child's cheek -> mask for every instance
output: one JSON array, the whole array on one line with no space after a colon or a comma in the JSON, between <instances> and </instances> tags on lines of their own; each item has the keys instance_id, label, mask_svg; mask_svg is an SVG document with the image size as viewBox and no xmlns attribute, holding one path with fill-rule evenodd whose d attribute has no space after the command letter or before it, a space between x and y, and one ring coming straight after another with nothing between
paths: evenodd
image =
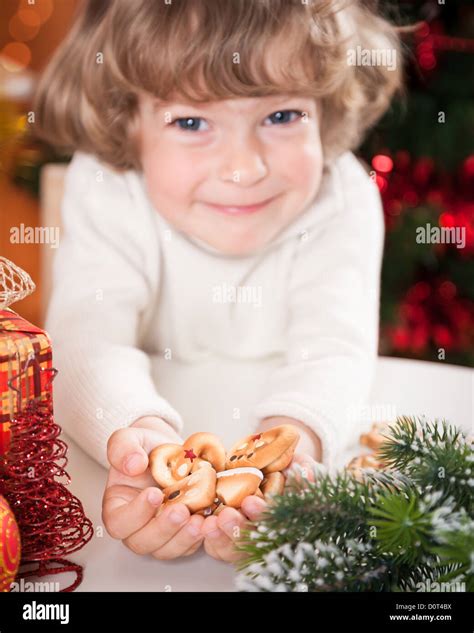
<instances>
[{"instance_id":1,"label":"child's cheek","mask_svg":"<svg viewBox=\"0 0 474 633\"><path fill-rule=\"evenodd\" d=\"M148 190L158 196L166 197L173 201L185 200L193 190L194 185L199 177L198 170L195 163L186 156L181 153L171 151L167 152L156 152L149 156L144 167L144 174L147 182Z\"/></svg>"},{"instance_id":2,"label":"child's cheek","mask_svg":"<svg viewBox=\"0 0 474 633\"><path fill-rule=\"evenodd\" d=\"M314 193L319 187L322 173L323 159L320 147L312 143L307 143L289 150L285 154L285 158L284 162L286 179L291 188Z\"/></svg>"}]
</instances>

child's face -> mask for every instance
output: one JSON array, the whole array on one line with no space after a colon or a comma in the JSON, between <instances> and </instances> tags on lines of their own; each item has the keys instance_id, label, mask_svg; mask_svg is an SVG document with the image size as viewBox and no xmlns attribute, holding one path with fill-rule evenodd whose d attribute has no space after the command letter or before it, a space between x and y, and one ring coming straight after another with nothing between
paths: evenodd
<instances>
[{"instance_id":1,"label":"child's face","mask_svg":"<svg viewBox=\"0 0 474 633\"><path fill-rule=\"evenodd\" d=\"M318 122L318 108L314 99L287 95L214 101L196 106L180 101L163 103L147 94L140 94L140 140L142 165L148 193L155 208L175 228L228 255L243 255L253 253L268 243L298 216L317 194L321 180L323 161ZM248 205L265 204L254 209ZM304 112L303 117L292 111Z\"/></svg>"}]
</instances>

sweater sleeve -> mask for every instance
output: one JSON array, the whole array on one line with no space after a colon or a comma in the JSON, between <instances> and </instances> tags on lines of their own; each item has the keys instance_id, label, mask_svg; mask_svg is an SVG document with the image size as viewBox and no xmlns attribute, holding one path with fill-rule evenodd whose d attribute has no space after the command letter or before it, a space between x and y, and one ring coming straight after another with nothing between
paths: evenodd
<instances>
[{"instance_id":1,"label":"sweater sleeve","mask_svg":"<svg viewBox=\"0 0 474 633\"><path fill-rule=\"evenodd\" d=\"M77 151L67 170L62 207L62 230L60 244L53 265L53 290L46 317L46 328L53 342L53 364L59 370L54 385L54 410L59 424L93 458L107 468L106 446L109 436L116 430L129 425L143 415L156 415L163 418L180 434L183 424L181 417L157 391L151 377L149 356L140 347L140 333L159 292L160 260L158 234L152 218L153 209L134 198L128 176L109 169L90 155Z\"/></svg>"},{"instance_id":2,"label":"sweater sleeve","mask_svg":"<svg viewBox=\"0 0 474 633\"><path fill-rule=\"evenodd\" d=\"M337 455L357 439L358 430L356 411L368 396L373 378L378 346L380 278L384 238L384 222L381 202L377 187L354 156L350 152L333 166L333 186L336 211L307 234L297 247L289 290L288 339L285 360L269 377L255 411L258 420L271 416L289 416L302 422L320 437L323 451L322 460L327 467L334 468Z\"/></svg>"}]
</instances>

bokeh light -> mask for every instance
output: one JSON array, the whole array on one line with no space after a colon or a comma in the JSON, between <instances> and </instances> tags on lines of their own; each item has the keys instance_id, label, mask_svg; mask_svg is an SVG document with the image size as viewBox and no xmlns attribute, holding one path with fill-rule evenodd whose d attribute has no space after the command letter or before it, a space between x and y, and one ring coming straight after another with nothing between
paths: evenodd
<instances>
[{"instance_id":1,"label":"bokeh light","mask_svg":"<svg viewBox=\"0 0 474 633\"><path fill-rule=\"evenodd\" d=\"M41 22L39 15L34 9L30 8L31 9L20 9L11 19L9 25L9 32L12 38L17 41L29 41L35 38L39 31L40 30Z\"/></svg>"},{"instance_id":2,"label":"bokeh light","mask_svg":"<svg viewBox=\"0 0 474 633\"><path fill-rule=\"evenodd\" d=\"M439 215L439 226L442 227L454 227L455 225L454 219L453 215L447 212L445 212Z\"/></svg>"},{"instance_id":3,"label":"bokeh light","mask_svg":"<svg viewBox=\"0 0 474 633\"><path fill-rule=\"evenodd\" d=\"M40 24L44 24L51 16L54 7L53 4L53 0L35 0L34 6L26 0L20 0L19 6L19 10L31 10L33 7L40 20Z\"/></svg>"},{"instance_id":4,"label":"bokeh light","mask_svg":"<svg viewBox=\"0 0 474 633\"><path fill-rule=\"evenodd\" d=\"M407 189L403 194L402 199L410 206L415 206L419 201L419 197L416 191L412 189Z\"/></svg>"},{"instance_id":5,"label":"bokeh light","mask_svg":"<svg viewBox=\"0 0 474 633\"><path fill-rule=\"evenodd\" d=\"M457 288L455 284L451 281L447 280L440 285L438 289L438 293L442 298L443 300L447 301L451 301L455 297L457 292Z\"/></svg>"},{"instance_id":6,"label":"bokeh light","mask_svg":"<svg viewBox=\"0 0 474 633\"><path fill-rule=\"evenodd\" d=\"M416 283L413 287L410 288L407 294L408 301L409 300L418 302L426 300L430 296L431 292L431 288L429 284L425 281L421 281Z\"/></svg>"},{"instance_id":7,"label":"bokeh light","mask_svg":"<svg viewBox=\"0 0 474 633\"><path fill-rule=\"evenodd\" d=\"M424 38L428 36L430 32L430 28L427 22L423 21L424 22L421 22L417 31L417 35L422 38Z\"/></svg>"},{"instance_id":8,"label":"bokeh light","mask_svg":"<svg viewBox=\"0 0 474 633\"><path fill-rule=\"evenodd\" d=\"M471 155L465 159L463 166L464 173L469 177L473 177L474 175L474 155Z\"/></svg>"},{"instance_id":9,"label":"bokeh light","mask_svg":"<svg viewBox=\"0 0 474 633\"><path fill-rule=\"evenodd\" d=\"M21 42L10 42L4 46L0 53L1 58L0 62L4 69L10 72L19 72L28 66L31 60L31 50L27 45Z\"/></svg>"},{"instance_id":10,"label":"bokeh light","mask_svg":"<svg viewBox=\"0 0 474 633\"><path fill-rule=\"evenodd\" d=\"M386 178L385 178L379 174L377 174L375 178L377 186L382 193L385 191L388 185Z\"/></svg>"},{"instance_id":11,"label":"bokeh light","mask_svg":"<svg viewBox=\"0 0 474 633\"><path fill-rule=\"evenodd\" d=\"M380 154L372 157L372 165L377 171L381 172L386 173L390 172L393 168L393 161L390 157L385 155Z\"/></svg>"}]
</instances>

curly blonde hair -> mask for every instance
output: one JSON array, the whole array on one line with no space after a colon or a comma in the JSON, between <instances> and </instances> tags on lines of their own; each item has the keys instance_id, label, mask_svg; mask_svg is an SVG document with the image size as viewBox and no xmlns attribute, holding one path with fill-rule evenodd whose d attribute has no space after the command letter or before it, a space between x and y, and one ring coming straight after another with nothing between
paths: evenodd
<instances>
[{"instance_id":1,"label":"curly blonde hair","mask_svg":"<svg viewBox=\"0 0 474 633\"><path fill-rule=\"evenodd\" d=\"M325 162L358 145L367 129L375 123L387 109L395 92L403 93L402 48L398 29L378 13L376 1L360 0L83 0L70 32L54 54L40 79L33 104L36 119L34 135L65 153L81 150L92 153L116 169L141 169L138 135L138 95L143 91L165 101L178 94L193 103L230 98L266 96L281 93L315 97L320 102L321 136ZM358 50L394 53L397 62L392 69L385 64L348 63L348 54Z\"/></svg>"}]
</instances>

